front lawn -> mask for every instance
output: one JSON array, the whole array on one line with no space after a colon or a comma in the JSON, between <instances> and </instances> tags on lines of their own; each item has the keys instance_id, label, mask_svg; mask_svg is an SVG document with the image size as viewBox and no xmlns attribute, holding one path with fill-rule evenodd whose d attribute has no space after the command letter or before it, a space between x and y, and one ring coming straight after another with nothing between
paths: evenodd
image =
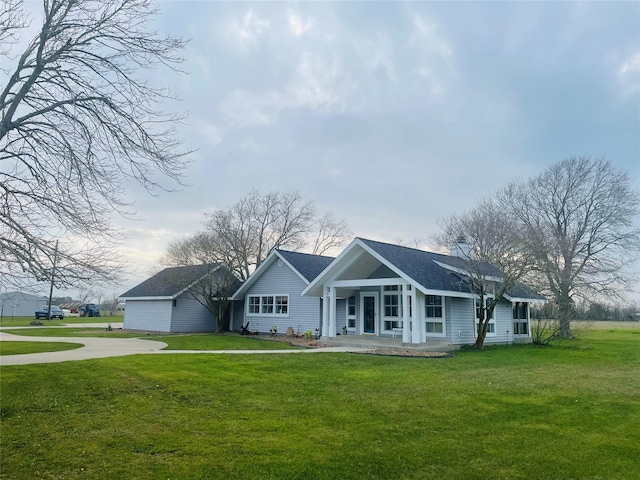
<instances>
[{"instance_id":1,"label":"front lawn","mask_svg":"<svg viewBox=\"0 0 640 480\"><path fill-rule=\"evenodd\" d=\"M61 320L56 318L51 320L40 319L38 321L42 322L43 326L57 326L69 324L84 323L122 323L124 317L121 315L119 316L87 317L66 317ZM0 322L0 327L8 327L31 326L31 322L35 321L35 316L23 317L10 317L4 316Z\"/></svg>"},{"instance_id":2,"label":"front lawn","mask_svg":"<svg viewBox=\"0 0 640 480\"><path fill-rule=\"evenodd\" d=\"M351 354L245 355L145 355L53 364L3 367L0 373L0 471L3 478L251 479L409 479L432 478L471 479L504 478L521 479L637 479L640 441L640 331L587 331L578 340L540 349L531 345L491 348L484 352L457 352L453 358L434 359L385 357Z\"/></svg>"},{"instance_id":3,"label":"front lawn","mask_svg":"<svg viewBox=\"0 0 640 480\"><path fill-rule=\"evenodd\" d=\"M44 342L0 341L0 355L11 355L35 353L49 352L70 350L83 347L82 344L59 342Z\"/></svg>"}]
</instances>

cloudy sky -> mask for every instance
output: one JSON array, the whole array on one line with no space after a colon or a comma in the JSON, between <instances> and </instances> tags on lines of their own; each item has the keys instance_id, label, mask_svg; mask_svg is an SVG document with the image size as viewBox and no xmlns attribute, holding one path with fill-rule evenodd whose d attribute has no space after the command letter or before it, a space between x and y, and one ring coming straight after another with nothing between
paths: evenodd
<instances>
[{"instance_id":1,"label":"cloudy sky","mask_svg":"<svg viewBox=\"0 0 640 480\"><path fill-rule=\"evenodd\" d=\"M162 77L183 100L166 108L190 111L190 119L182 130L186 147L197 149L185 180L192 186L179 192L151 197L131 188L140 221L115 220L129 237L121 252L138 269L130 284L142 282L169 241L198 230L205 212L229 206L253 188L268 191L299 191L319 207L346 219L355 235L385 241L428 238L438 231L438 219L465 210L510 181L535 175L555 162L572 155L603 156L629 172L640 189L640 2L375 2L259 2L163 1L159 31L192 39L184 54L186 75Z\"/></svg>"}]
</instances>

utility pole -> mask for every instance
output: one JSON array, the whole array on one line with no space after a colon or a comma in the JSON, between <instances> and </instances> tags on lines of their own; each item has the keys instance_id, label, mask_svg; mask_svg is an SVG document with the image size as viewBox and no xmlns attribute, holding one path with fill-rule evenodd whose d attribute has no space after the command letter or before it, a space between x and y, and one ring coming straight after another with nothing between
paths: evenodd
<instances>
[{"instance_id":1,"label":"utility pole","mask_svg":"<svg viewBox=\"0 0 640 480\"><path fill-rule=\"evenodd\" d=\"M50 293L49 294L48 307L47 320L51 320L51 308L52 296L54 285L55 271L57 260L58 244L58 240L56 240L53 263L53 267L51 275Z\"/></svg>"}]
</instances>

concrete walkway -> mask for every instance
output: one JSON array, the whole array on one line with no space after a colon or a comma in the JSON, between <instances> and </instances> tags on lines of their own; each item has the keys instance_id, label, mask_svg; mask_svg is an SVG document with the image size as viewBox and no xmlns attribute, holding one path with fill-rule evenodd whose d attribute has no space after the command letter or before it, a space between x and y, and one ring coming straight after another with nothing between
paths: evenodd
<instances>
[{"instance_id":1,"label":"concrete walkway","mask_svg":"<svg viewBox=\"0 0 640 480\"><path fill-rule=\"evenodd\" d=\"M161 350L168 345L163 342L138 338L107 338L85 337L52 337L20 336L3 331L13 329L11 326L0 331L0 341L55 342L63 342L80 344L84 346L73 350L13 355L0 355L0 366L52 363L142 354L285 354L308 353L337 352L355 352L367 350L363 348L337 347L328 347L312 349L269 350ZM99 327L101 324L76 324L64 326L59 328L85 326Z\"/></svg>"}]
</instances>

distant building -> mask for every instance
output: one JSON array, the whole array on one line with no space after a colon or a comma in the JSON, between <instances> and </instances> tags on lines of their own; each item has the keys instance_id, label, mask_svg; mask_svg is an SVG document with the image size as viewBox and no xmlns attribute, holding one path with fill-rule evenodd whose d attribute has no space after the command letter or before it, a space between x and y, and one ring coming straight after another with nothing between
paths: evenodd
<instances>
[{"instance_id":1,"label":"distant building","mask_svg":"<svg viewBox=\"0 0 640 480\"><path fill-rule=\"evenodd\" d=\"M35 311L47 304L48 299L43 296L39 296L23 292L10 292L6 293L0 294L0 317L12 317L25 316L32 317L35 315Z\"/></svg>"}]
</instances>

